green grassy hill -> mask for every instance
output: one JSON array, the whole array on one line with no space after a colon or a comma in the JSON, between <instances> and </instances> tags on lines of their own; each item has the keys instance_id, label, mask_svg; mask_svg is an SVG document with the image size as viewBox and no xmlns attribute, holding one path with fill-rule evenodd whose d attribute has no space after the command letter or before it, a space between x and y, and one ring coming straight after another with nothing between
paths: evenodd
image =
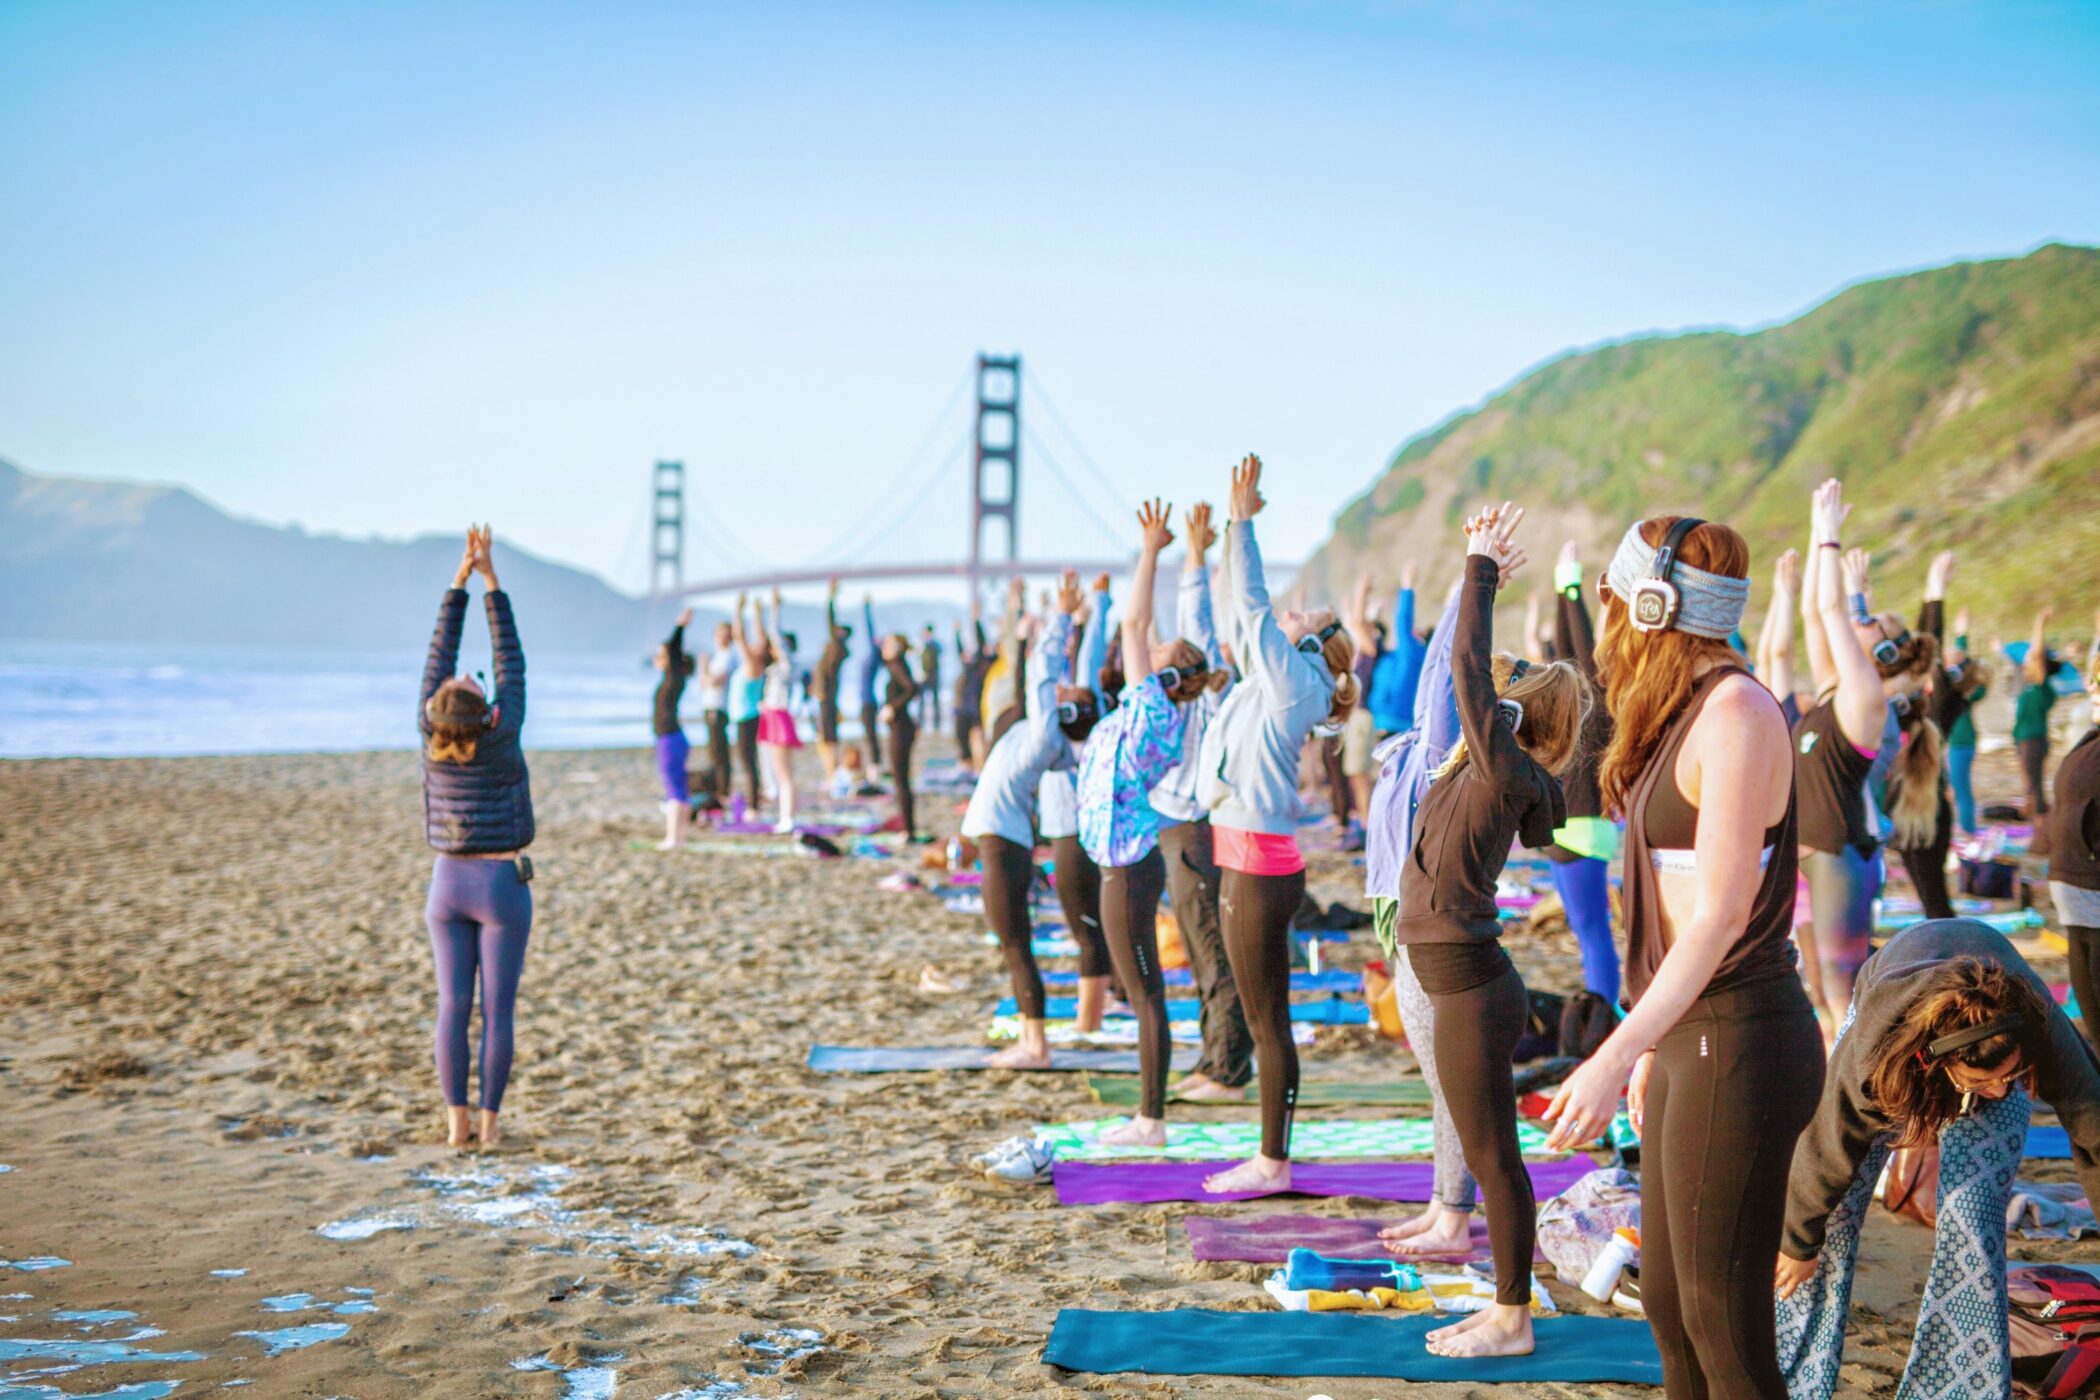
<instances>
[{"instance_id":1,"label":"green grassy hill","mask_svg":"<svg viewBox=\"0 0 2100 1400\"><path fill-rule=\"evenodd\" d=\"M1527 506L1533 581L1548 586L1551 556L1564 538L1579 540L1594 571L1631 519L1682 510L1732 523L1752 541L1758 610L1776 553L1806 540L1809 490L1828 475L1841 476L1855 505L1847 540L1875 551L1877 594L1907 611L1933 551L1956 548L1962 564L1949 602L1971 605L1981 635L2023 633L2038 602L2052 602L2064 635L2083 639L2100 595L2100 248L2050 245L2018 259L1966 263L1855 285L1790 323L1752 333L1707 332L1636 339L1555 359L1481 405L1404 444L1369 491L1348 505L1306 571L1311 594L1337 594L1367 567L1389 585L1404 558L1422 559L1429 578L1446 578L1458 563L1458 521L1477 502L1507 497Z\"/></svg>"}]
</instances>

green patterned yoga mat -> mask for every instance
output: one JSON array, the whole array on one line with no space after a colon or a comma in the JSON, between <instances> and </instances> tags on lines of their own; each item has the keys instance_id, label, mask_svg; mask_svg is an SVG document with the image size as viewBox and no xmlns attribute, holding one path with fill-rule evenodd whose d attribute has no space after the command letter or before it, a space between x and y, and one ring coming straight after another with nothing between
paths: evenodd
<instances>
[{"instance_id":1,"label":"green patterned yoga mat","mask_svg":"<svg viewBox=\"0 0 2100 1400\"><path fill-rule=\"evenodd\" d=\"M1169 1122L1166 1147L1103 1146L1097 1139L1103 1129L1128 1120L1119 1118L1038 1126L1035 1137L1055 1147L1058 1161L1095 1162L1126 1160L1231 1160L1253 1156L1260 1147L1261 1126L1255 1122ZM1397 1119L1380 1121L1300 1120L1293 1127L1289 1152L1297 1159L1369 1158L1386 1160L1429 1155L1432 1149L1432 1125L1429 1119ZM1518 1126L1519 1148L1528 1155L1544 1156L1544 1131L1522 1122Z\"/></svg>"},{"instance_id":2,"label":"green patterned yoga mat","mask_svg":"<svg viewBox=\"0 0 2100 1400\"><path fill-rule=\"evenodd\" d=\"M1137 1045L1139 1028L1135 1020L1118 1017L1109 1019L1096 1032L1081 1034L1074 1021L1051 1021L1046 1024L1048 1042L1053 1046L1081 1044L1104 1045ZM994 1016L987 1032L988 1041L1003 1042L1018 1039L1023 1026L1019 1016ZM1169 1022L1169 1038L1175 1044L1201 1044L1200 1023L1192 1021ZM1291 1022L1290 1027L1294 1044L1308 1047L1315 1043L1315 1026L1308 1022Z\"/></svg>"},{"instance_id":3,"label":"green patterned yoga mat","mask_svg":"<svg viewBox=\"0 0 2100 1400\"><path fill-rule=\"evenodd\" d=\"M1431 1099L1427 1084L1420 1079L1379 1082L1301 1081L1298 1106L1374 1105L1429 1108ZM1110 1107L1130 1108L1140 1103L1141 1087L1135 1075L1088 1075L1084 1086L1095 1101ZM1258 1104L1258 1085L1249 1082L1247 1103ZM1175 1088L1182 1076L1170 1077L1169 1096L1175 1098Z\"/></svg>"}]
</instances>

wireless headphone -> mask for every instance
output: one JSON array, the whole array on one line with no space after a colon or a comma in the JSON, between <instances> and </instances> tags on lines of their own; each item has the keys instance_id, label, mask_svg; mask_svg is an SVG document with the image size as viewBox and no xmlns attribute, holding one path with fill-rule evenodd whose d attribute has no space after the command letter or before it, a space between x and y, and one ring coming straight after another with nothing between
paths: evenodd
<instances>
[{"instance_id":1,"label":"wireless headphone","mask_svg":"<svg viewBox=\"0 0 2100 1400\"><path fill-rule=\"evenodd\" d=\"M485 709L480 726L485 730L493 729L498 722L499 712L496 706L487 700L485 693L485 679L481 672L475 672L475 679L484 685L484 698ZM436 705L444 686L438 693L433 693L424 705L424 718L434 726L438 725L441 717Z\"/></svg>"},{"instance_id":2,"label":"wireless headphone","mask_svg":"<svg viewBox=\"0 0 2100 1400\"><path fill-rule=\"evenodd\" d=\"M1887 666L1894 665L1900 657L1902 649L1911 641L1912 633L1906 628L1894 640L1883 636L1873 644L1870 653L1872 658L1878 666Z\"/></svg>"},{"instance_id":3,"label":"wireless headphone","mask_svg":"<svg viewBox=\"0 0 2100 1400\"><path fill-rule=\"evenodd\" d=\"M1183 666L1170 665L1155 673L1162 686L1170 695L1183 685L1204 679L1211 673L1207 665Z\"/></svg>"},{"instance_id":4,"label":"wireless headphone","mask_svg":"<svg viewBox=\"0 0 2100 1400\"><path fill-rule=\"evenodd\" d=\"M1648 577L1636 583L1628 601L1631 624L1637 632L1663 631L1673 625L1681 610L1682 601L1678 590L1671 581L1679 550L1690 533L1706 522L1700 519L1687 516L1680 519L1670 527L1657 549Z\"/></svg>"},{"instance_id":5,"label":"wireless headphone","mask_svg":"<svg viewBox=\"0 0 2100 1400\"><path fill-rule=\"evenodd\" d=\"M1080 724L1083 718L1090 722L1098 719L1098 708L1091 697L1083 701L1065 701L1058 704L1056 712L1060 725L1068 727Z\"/></svg>"},{"instance_id":6,"label":"wireless headphone","mask_svg":"<svg viewBox=\"0 0 2100 1400\"><path fill-rule=\"evenodd\" d=\"M1308 655L1318 655L1323 649L1326 642L1342 630L1342 623L1337 619L1323 627L1315 634L1308 634L1297 643L1297 650Z\"/></svg>"}]
</instances>

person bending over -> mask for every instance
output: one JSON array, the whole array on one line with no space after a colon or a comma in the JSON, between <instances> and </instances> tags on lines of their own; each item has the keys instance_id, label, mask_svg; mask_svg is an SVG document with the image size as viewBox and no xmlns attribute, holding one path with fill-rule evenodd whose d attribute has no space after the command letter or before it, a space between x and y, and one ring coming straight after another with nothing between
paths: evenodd
<instances>
[{"instance_id":1,"label":"person bending over","mask_svg":"<svg viewBox=\"0 0 2100 1400\"><path fill-rule=\"evenodd\" d=\"M1937 1147L1938 1160L1935 1246L1900 1395L2009 1396L2012 1382L2005 1279L2008 1202L2024 1148L2033 1098L2047 1102L2064 1124L2089 1199L2100 1189L2100 1061L2055 1004L2046 985L2003 936L1977 920L1950 919L1920 923L1891 939L1861 970L1812 1123L1795 1150L1787 1198L1784 1241L1775 1271L1779 1352L1791 1400L1827 1400L1836 1387L1862 1226L1891 1150Z\"/></svg>"},{"instance_id":2,"label":"person bending over","mask_svg":"<svg viewBox=\"0 0 2100 1400\"><path fill-rule=\"evenodd\" d=\"M2050 890L2069 944L2070 978L2089 1038L2100 1041L2100 655L2095 656L2089 684L2089 715L2092 725L2064 756L2055 775L2055 802L2050 813Z\"/></svg>"}]
</instances>

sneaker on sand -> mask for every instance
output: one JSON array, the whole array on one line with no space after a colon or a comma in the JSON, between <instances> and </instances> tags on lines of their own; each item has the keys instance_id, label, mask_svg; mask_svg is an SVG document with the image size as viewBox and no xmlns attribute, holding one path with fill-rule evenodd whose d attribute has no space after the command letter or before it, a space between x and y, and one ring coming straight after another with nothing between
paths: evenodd
<instances>
[{"instance_id":1,"label":"sneaker on sand","mask_svg":"<svg viewBox=\"0 0 2100 1400\"><path fill-rule=\"evenodd\" d=\"M1025 1150L1034 1140L1029 1134L1017 1134L970 1158L971 1165L983 1170Z\"/></svg>"},{"instance_id":2,"label":"sneaker on sand","mask_svg":"<svg viewBox=\"0 0 2100 1400\"><path fill-rule=\"evenodd\" d=\"M993 1179L1019 1185L1037 1185L1049 1183L1052 1179L1052 1167L1056 1154L1055 1149L1047 1144L1032 1140L1018 1152L986 1168L986 1175Z\"/></svg>"}]
</instances>

